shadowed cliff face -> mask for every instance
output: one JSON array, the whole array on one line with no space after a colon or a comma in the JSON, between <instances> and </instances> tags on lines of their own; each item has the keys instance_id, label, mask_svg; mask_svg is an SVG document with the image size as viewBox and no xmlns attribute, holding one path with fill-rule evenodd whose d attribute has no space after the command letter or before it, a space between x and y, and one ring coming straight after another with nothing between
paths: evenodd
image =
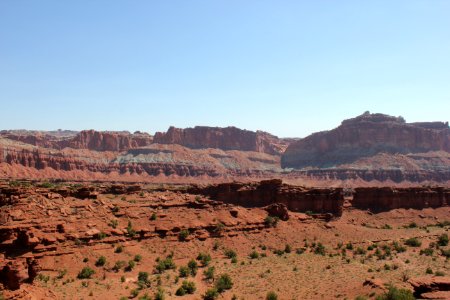
<instances>
[{"instance_id":1,"label":"shadowed cliff face","mask_svg":"<svg viewBox=\"0 0 450 300\"><path fill-rule=\"evenodd\" d=\"M273 155L279 155L283 153L287 146L288 142L284 140L265 132L259 131L255 132L246 130L242 130L234 127L229 127L223 128L198 126L196 127L183 129L172 127L165 133L159 132L155 134L154 142L162 144L179 144L189 148L199 149L202 148L216 148L224 150L232 150L251 151L265 153Z\"/></svg>"},{"instance_id":2,"label":"shadowed cliff face","mask_svg":"<svg viewBox=\"0 0 450 300\"><path fill-rule=\"evenodd\" d=\"M401 154L416 153L425 153L431 151L441 151L450 152L450 131L448 123L437 122L425 123L406 123L403 119L380 114L372 114L366 113L358 117L345 121L337 128L330 131L315 133L304 139L291 143L283 155L281 163L283 168L297 168L314 167L325 168L354 162L361 158L373 156L379 153Z\"/></svg>"}]
</instances>

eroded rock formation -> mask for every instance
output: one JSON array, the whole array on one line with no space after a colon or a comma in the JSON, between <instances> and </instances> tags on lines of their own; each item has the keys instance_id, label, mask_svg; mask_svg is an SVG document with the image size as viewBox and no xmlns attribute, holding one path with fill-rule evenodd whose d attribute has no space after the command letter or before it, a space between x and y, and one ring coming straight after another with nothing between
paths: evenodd
<instances>
[{"instance_id":1,"label":"eroded rock formation","mask_svg":"<svg viewBox=\"0 0 450 300\"><path fill-rule=\"evenodd\" d=\"M212 199L246 207L261 207L270 205L276 203L283 203L290 211L301 212L309 212L323 214L330 213L339 217L342 213L344 199L343 196L343 189L339 188L322 188L324 189L306 188L284 184L281 180L275 179L273 180L268 180L257 183L240 183L236 182L230 183L224 183L216 185L211 185L203 188L199 187L194 187L188 190L191 193L196 193L208 196Z\"/></svg>"},{"instance_id":2,"label":"eroded rock formation","mask_svg":"<svg viewBox=\"0 0 450 300\"><path fill-rule=\"evenodd\" d=\"M260 152L275 155L279 155L284 152L288 142L268 133L261 131L251 131L239 129L235 127L231 127L221 128L217 127L195 126L197 127L183 129L170 127L166 133L157 132L154 137L154 142L162 144L177 144L196 149L203 148L216 148L224 150L236 150Z\"/></svg>"},{"instance_id":3,"label":"eroded rock formation","mask_svg":"<svg viewBox=\"0 0 450 300\"><path fill-rule=\"evenodd\" d=\"M388 187L381 188L369 187L367 188L356 188L352 202L352 206L359 209L369 209L375 212L381 211L385 211L400 208L410 208L417 209L441 207L450 204L450 189L439 187L396 188Z\"/></svg>"},{"instance_id":4,"label":"eroded rock formation","mask_svg":"<svg viewBox=\"0 0 450 300\"><path fill-rule=\"evenodd\" d=\"M381 114L374 114L366 113L358 117L343 121L341 125L333 130L315 133L301 140L291 143L282 156L282 168L295 168L316 167L325 168L354 162L361 158L373 156L379 153L401 154L414 153L423 153L431 151L441 151L450 152L450 129L447 123L440 122L422 123L406 123L402 117L393 117Z\"/></svg>"}]
</instances>

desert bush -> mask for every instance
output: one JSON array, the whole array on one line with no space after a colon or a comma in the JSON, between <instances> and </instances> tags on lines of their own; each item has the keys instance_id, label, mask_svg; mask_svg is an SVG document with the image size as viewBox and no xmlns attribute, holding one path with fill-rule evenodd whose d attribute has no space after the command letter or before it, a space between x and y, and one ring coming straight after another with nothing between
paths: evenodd
<instances>
[{"instance_id":1,"label":"desert bush","mask_svg":"<svg viewBox=\"0 0 450 300\"><path fill-rule=\"evenodd\" d=\"M188 267L190 272L192 276L195 276L197 274L198 266L197 262L193 259L188 262Z\"/></svg>"},{"instance_id":2,"label":"desert bush","mask_svg":"<svg viewBox=\"0 0 450 300\"><path fill-rule=\"evenodd\" d=\"M134 256L134 261L136 262L140 262L142 260L142 256L138 254Z\"/></svg>"},{"instance_id":3,"label":"desert bush","mask_svg":"<svg viewBox=\"0 0 450 300\"><path fill-rule=\"evenodd\" d=\"M279 220L279 218L277 217L267 216L264 220L264 222L267 228L268 227L276 227Z\"/></svg>"},{"instance_id":4,"label":"desert bush","mask_svg":"<svg viewBox=\"0 0 450 300\"><path fill-rule=\"evenodd\" d=\"M122 253L123 251L123 247L124 246L120 245L116 247L115 252L116 253Z\"/></svg>"},{"instance_id":5,"label":"desert bush","mask_svg":"<svg viewBox=\"0 0 450 300\"><path fill-rule=\"evenodd\" d=\"M366 250L361 247L357 247L357 249L353 252L357 255L362 255L366 254Z\"/></svg>"},{"instance_id":6,"label":"desert bush","mask_svg":"<svg viewBox=\"0 0 450 300\"><path fill-rule=\"evenodd\" d=\"M190 271L188 267L186 266L181 266L179 269L179 277L180 277L184 278L189 276Z\"/></svg>"},{"instance_id":7,"label":"desert bush","mask_svg":"<svg viewBox=\"0 0 450 300\"><path fill-rule=\"evenodd\" d=\"M278 298L277 294L275 292L271 291L272 292L268 292L265 299L268 300L277 300Z\"/></svg>"},{"instance_id":8,"label":"desert bush","mask_svg":"<svg viewBox=\"0 0 450 300\"><path fill-rule=\"evenodd\" d=\"M165 300L165 296L164 291L163 289L159 288L155 294L154 296L154 300Z\"/></svg>"},{"instance_id":9,"label":"desert bush","mask_svg":"<svg viewBox=\"0 0 450 300\"><path fill-rule=\"evenodd\" d=\"M433 274L433 271L429 266L426 270L426 274Z\"/></svg>"},{"instance_id":10,"label":"desert bush","mask_svg":"<svg viewBox=\"0 0 450 300\"><path fill-rule=\"evenodd\" d=\"M237 255L235 251L230 249L226 249L224 253L226 257L230 258L229 259L237 257Z\"/></svg>"},{"instance_id":11,"label":"desert bush","mask_svg":"<svg viewBox=\"0 0 450 300\"><path fill-rule=\"evenodd\" d=\"M180 231L178 235L178 237L180 241L184 241L188 238L189 234L190 234L188 230L184 229Z\"/></svg>"},{"instance_id":12,"label":"desert bush","mask_svg":"<svg viewBox=\"0 0 450 300\"><path fill-rule=\"evenodd\" d=\"M192 294L195 292L196 288L195 283L191 281L186 281L186 280L182 282L182 286L181 287L177 289L176 294L178 296L182 296L186 294Z\"/></svg>"},{"instance_id":13,"label":"desert bush","mask_svg":"<svg viewBox=\"0 0 450 300\"><path fill-rule=\"evenodd\" d=\"M415 300L413 294L410 290L397 288L391 285L389 287L387 292L381 295L376 297L376 300Z\"/></svg>"},{"instance_id":14,"label":"desert bush","mask_svg":"<svg viewBox=\"0 0 450 300\"><path fill-rule=\"evenodd\" d=\"M314 253L317 254L324 256L325 256L326 252L325 248L320 242L318 243L317 244L314 249Z\"/></svg>"},{"instance_id":15,"label":"desert bush","mask_svg":"<svg viewBox=\"0 0 450 300\"><path fill-rule=\"evenodd\" d=\"M346 244L346 249L349 250L353 250L353 244L349 242L349 243Z\"/></svg>"},{"instance_id":16,"label":"desert bush","mask_svg":"<svg viewBox=\"0 0 450 300\"><path fill-rule=\"evenodd\" d=\"M434 250L430 248L428 248L420 250L420 255L431 256L433 255L434 251Z\"/></svg>"},{"instance_id":17,"label":"desert bush","mask_svg":"<svg viewBox=\"0 0 450 300\"><path fill-rule=\"evenodd\" d=\"M412 222L406 227L411 228L416 228L419 226L414 222Z\"/></svg>"},{"instance_id":18,"label":"desert bush","mask_svg":"<svg viewBox=\"0 0 450 300\"><path fill-rule=\"evenodd\" d=\"M447 234L443 234L439 236L438 241L438 245L441 246L447 246L449 242L449 238Z\"/></svg>"},{"instance_id":19,"label":"desert bush","mask_svg":"<svg viewBox=\"0 0 450 300\"><path fill-rule=\"evenodd\" d=\"M134 260L130 260L128 263L127 268L126 266L126 271L129 272L133 270L136 264Z\"/></svg>"},{"instance_id":20,"label":"desert bush","mask_svg":"<svg viewBox=\"0 0 450 300\"><path fill-rule=\"evenodd\" d=\"M166 270L173 269L177 268L176 267L175 263L174 263L171 255L169 255L163 260L162 260L158 258L157 260L158 262L155 268L156 268L156 272L161 274L162 273Z\"/></svg>"},{"instance_id":21,"label":"desert bush","mask_svg":"<svg viewBox=\"0 0 450 300\"><path fill-rule=\"evenodd\" d=\"M450 258L450 249L441 249L441 254L447 258Z\"/></svg>"},{"instance_id":22,"label":"desert bush","mask_svg":"<svg viewBox=\"0 0 450 300\"><path fill-rule=\"evenodd\" d=\"M138 274L138 281L141 282L145 283L149 283L149 278L148 280L149 275L148 272L146 272L140 271Z\"/></svg>"},{"instance_id":23,"label":"desert bush","mask_svg":"<svg viewBox=\"0 0 450 300\"><path fill-rule=\"evenodd\" d=\"M407 245L413 247L420 247L422 243L421 242L419 239L415 238L410 238L405 241L405 245Z\"/></svg>"},{"instance_id":24,"label":"desert bush","mask_svg":"<svg viewBox=\"0 0 450 300\"><path fill-rule=\"evenodd\" d=\"M199 260L201 262L202 266L206 266L210 263L211 259L211 258L210 254L206 253L199 253L198 257L197 255L197 260Z\"/></svg>"},{"instance_id":25,"label":"desert bush","mask_svg":"<svg viewBox=\"0 0 450 300\"><path fill-rule=\"evenodd\" d=\"M116 261L116 262L112 269L116 272L120 271L120 269L122 269L126 264L126 262L124 261Z\"/></svg>"},{"instance_id":26,"label":"desert bush","mask_svg":"<svg viewBox=\"0 0 450 300\"><path fill-rule=\"evenodd\" d=\"M259 258L259 253L256 251L252 251L249 255L249 256L251 259L255 259Z\"/></svg>"},{"instance_id":27,"label":"desert bush","mask_svg":"<svg viewBox=\"0 0 450 300\"><path fill-rule=\"evenodd\" d=\"M157 217L156 213L152 213L151 217L150 215L150 220L154 221L158 218Z\"/></svg>"},{"instance_id":28,"label":"desert bush","mask_svg":"<svg viewBox=\"0 0 450 300\"><path fill-rule=\"evenodd\" d=\"M104 256L100 256L96 262L95 264L97 267L104 266L106 262L106 257Z\"/></svg>"},{"instance_id":29,"label":"desert bush","mask_svg":"<svg viewBox=\"0 0 450 300\"><path fill-rule=\"evenodd\" d=\"M287 253L291 253L292 250L290 245L288 244L286 244L285 247L284 252Z\"/></svg>"},{"instance_id":30,"label":"desert bush","mask_svg":"<svg viewBox=\"0 0 450 300\"><path fill-rule=\"evenodd\" d=\"M202 298L204 299L202 300L214 300L218 298L219 297L219 293L217 289L215 288L211 288L206 291Z\"/></svg>"},{"instance_id":31,"label":"desert bush","mask_svg":"<svg viewBox=\"0 0 450 300\"><path fill-rule=\"evenodd\" d=\"M445 276L445 273L441 271L437 271L433 274L435 274L435 276Z\"/></svg>"},{"instance_id":32,"label":"desert bush","mask_svg":"<svg viewBox=\"0 0 450 300\"><path fill-rule=\"evenodd\" d=\"M90 279L95 272L94 270L88 267L84 267L78 274L77 278L80 279Z\"/></svg>"},{"instance_id":33,"label":"desert bush","mask_svg":"<svg viewBox=\"0 0 450 300\"><path fill-rule=\"evenodd\" d=\"M231 289L233 285L233 282L231 278L228 274L224 274L220 275L215 284L215 287L219 293L222 293L223 291Z\"/></svg>"},{"instance_id":34,"label":"desert bush","mask_svg":"<svg viewBox=\"0 0 450 300\"><path fill-rule=\"evenodd\" d=\"M203 274L204 274L206 280L212 280L214 277L215 272L215 268L213 267L209 267L209 268L205 270Z\"/></svg>"},{"instance_id":35,"label":"desert bush","mask_svg":"<svg viewBox=\"0 0 450 300\"><path fill-rule=\"evenodd\" d=\"M406 247L405 247L396 241L393 242L393 246L394 250L398 253L401 253L406 251Z\"/></svg>"}]
</instances>

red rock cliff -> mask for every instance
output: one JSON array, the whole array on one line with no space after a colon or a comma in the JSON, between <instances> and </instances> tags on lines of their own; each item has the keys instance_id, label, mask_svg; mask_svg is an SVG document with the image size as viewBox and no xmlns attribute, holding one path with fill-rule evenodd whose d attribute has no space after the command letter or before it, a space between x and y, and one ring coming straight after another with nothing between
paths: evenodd
<instances>
[{"instance_id":1,"label":"red rock cliff","mask_svg":"<svg viewBox=\"0 0 450 300\"><path fill-rule=\"evenodd\" d=\"M165 133L157 132L154 137L154 142L162 144L179 144L189 148L199 149L200 148L216 148L226 150L232 150L251 151L277 155L281 154L287 146L287 141L284 140L265 132L259 131L255 132L246 130L242 130L235 127L229 127L223 128L198 126L196 127L183 129L172 127Z\"/></svg>"},{"instance_id":2,"label":"red rock cliff","mask_svg":"<svg viewBox=\"0 0 450 300\"><path fill-rule=\"evenodd\" d=\"M330 131L315 133L301 140L291 143L282 157L282 168L330 167L355 161L360 158L372 156L378 153L422 153L430 151L443 151L450 152L450 129L447 123L438 122L424 123L406 123L403 119L380 114L366 113L353 119L343 121L339 127Z\"/></svg>"},{"instance_id":3,"label":"red rock cliff","mask_svg":"<svg viewBox=\"0 0 450 300\"><path fill-rule=\"evenodd\" d=\"M410 208L417 209L443 207L450 204L450 189L441 187L429 188L418 187L414 188L396 188L386 187L384 188L371 187L367 188L356 188L352 202L352 206L359 209L369 209L376 212L381 211L386 211L399 208Z\"/></svg>"},{"instance_id":4,"label":"red rock cliff","mask_svg":"<svg viewBox=\"0 0 450 300\"><path fill-rule=\"evenodd\" d=\"M146 146L152 143L152 139L151 135L139 133L131 134L127 132L102 132L91 130L85 130L87 131L82 131L78 134L73 139L67 140L61 143L62 148L67 147L78 149L86 149L98 151L124 151L135 148Z\"/></svg>"},{"instance_id":5,"label":"red rock cliff","mask_svg":"<svg viewBox=\"0 0 450 300\"><path fill-rule=\"evenodd\" d=\"M193 188L188 192L206 195L215 200L247 207L257 207L266 206L275 203L281 203L286 205L289 210L297 212L305 212L310 211L316 213L330 213L336 216L342 216L344 198L343 197L343 189L339 188L326 188L322 189L308 188L283 184L281 180L274 180L268 180L257 183L226 183L215 185L211 185L204 188Z\"/></svg>"}]
</instances>

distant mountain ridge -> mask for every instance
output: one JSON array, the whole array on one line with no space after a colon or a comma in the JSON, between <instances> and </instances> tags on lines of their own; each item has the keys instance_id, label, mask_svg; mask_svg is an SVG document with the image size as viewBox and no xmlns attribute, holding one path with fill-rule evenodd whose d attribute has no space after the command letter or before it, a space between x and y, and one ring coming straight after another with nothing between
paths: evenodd
<instances>
[{"instance_id":1,"label":"distant mountain ridge","mask_svg":"<svg viewBox=\"0 0 450 300\"><path fill-rule=\"evenodd\" d=\"M84 130L79 132L58 130L52 132L17 130L0 130L0 177L65 178L120 180L126 178L137 181L152 181L155 177L174 178L225 178L229 180L236 177L253 178L311 178L315 180L382 182L386 181L403 182L450 182L450 130L448 123L440 122L407 123L403 118L367 112L358 117L343 121L339 127L328 131L315 133L303 139L283 139L266 132L244 130L234 127L214 127L200 126L185 129L170 127L167 132L157 132L154 136L141 132Z\"/></svg>"}]
</instances>

